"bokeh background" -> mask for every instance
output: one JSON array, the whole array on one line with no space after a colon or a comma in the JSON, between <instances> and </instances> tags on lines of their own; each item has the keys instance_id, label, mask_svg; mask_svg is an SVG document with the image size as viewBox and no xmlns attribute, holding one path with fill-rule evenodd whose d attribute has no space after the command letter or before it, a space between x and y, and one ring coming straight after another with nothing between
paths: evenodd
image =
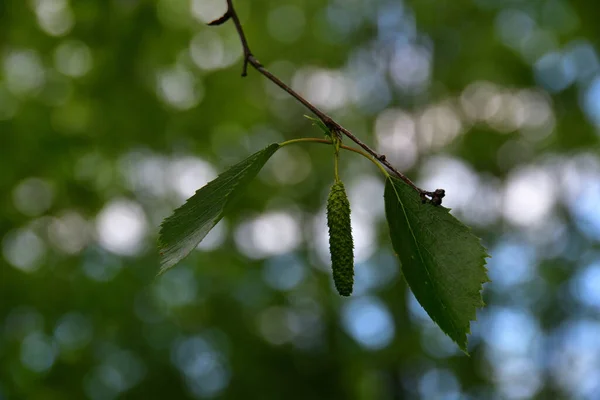
<instances>
[{"instance_id":1,"label":"bokeh background","mask_svg":"<svg viewBox=\"0 0 600 400\"><path fill-rule=\"evenodd\" d=\"M271 0L235 1L255 55L270 69L376 149L426 189L446 188L445 206L482 237L492 256L484 296L487 304L472 327L468 358L433 324L405 286L391 247L383 209L383 181L377 169L361 157L343 152L341 175L350 194L356 251L356 285L352 298L339 298L330 279L324 206L333 175L331 148L316 144L288 146L275 155L251 186L238 209L222 221L190 257L159 279L156 240L160 220L219 172L272 142L323 134L302 116L307 111L255 71L241 79L241 48L232 23L210 29L205 23L224 14L226 0L1 0L0 11L0 399L162 399L600 399L600 162L599 158L600 84L598 2L594 0Z\"/></svg>"}]
</instances>

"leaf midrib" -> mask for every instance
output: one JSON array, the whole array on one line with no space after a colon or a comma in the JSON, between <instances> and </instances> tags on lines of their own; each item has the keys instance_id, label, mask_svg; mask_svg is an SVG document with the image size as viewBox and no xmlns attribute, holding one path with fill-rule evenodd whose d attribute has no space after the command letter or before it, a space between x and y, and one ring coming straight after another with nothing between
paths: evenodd
<instances>
[{"instance_id":1,"label":"leaf midrib","mask_svg":"<svg viewBox=\"0 0 600 400\"><path fill-rule=\"evenodd\" d=\"M421 253L419 240L417 240L407 214L403 203L397 190L392 178L387 178L389 179L397 199L401 206L403 215L405 219L411 235L416 245L417 252L427 275L432 284L433 285L437 286L434 281L427 265ZM435 290L433 292L435 297L445 309L449 309L441 297L438 296ZM449 320L455 332L459 332L460 331L455 324L451 314Z\"/></svg>"}]
</instances>

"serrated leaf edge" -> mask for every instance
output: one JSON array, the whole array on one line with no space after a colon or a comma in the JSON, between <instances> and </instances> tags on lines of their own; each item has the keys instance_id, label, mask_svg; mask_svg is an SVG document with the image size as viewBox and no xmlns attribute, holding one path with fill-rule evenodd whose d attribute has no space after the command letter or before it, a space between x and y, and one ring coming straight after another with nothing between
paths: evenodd
<instances>
[{"instance_id":1,"label":"serrated leaf edge","mask_svg":"<svg viewBox=\"0 0 600 400\"><path fill-rule=\"evenodd\" d=\"M163 241L163 233L165 226L175 220L177 212L186 207L194 197L204 188L215 185L219 178L237 164L235 164L219 174L217 177L200 188L179 207L175 209L172 213L161 222L159 231L158 242L159 251L161 256L161 267L158 273L158 277L163 274L189 255L198 244L202 242L202 241L224 216L229 205L229 197L239 185L239 183L232 186L231 190L224 196L224 200L225 204L219 216L215 219L213 224L208 231L205 236L200 239L196 245L176 262L169 265L165 264L164 254L167 250L168 244ZM274 143L251 155L244 160L240 161L240 163L255 155L272 147L276 147L273 152L273 154L281 147L278 143ZM247 165L236 174L229 179L231 180L244 174L247 169L251 168L252 164ZM227 182L220 182L221 186Z\"/></svg>"},{"instance_id":2,"label":"serrated leaf edge","mask_svg":"<svg viewBox=\"0 0 600 400\"><path fill-rule=\"evenodd\" d=\"M398 192L394 184L394 178L390 176L387 179L390 183L397 199L402 208L403 214L412 237L416 245L419 257L431 282L434 282L428 269L421 253L419 242L416 238L411 224L408 218L406 210ZM458 223L464 226L471 235L478 240L478 243L484 255L481 259L482 263L480 267L484 270L484 275L486 279L480 281L479 295L480 294L483 289L483 284L491 281L488 276L486 267L487 263L486 258L491 258L486 249L481 243L481 239L472 233L472 228L462 223L450 213L451 209L443 207L441 208ZM425 309L425 310L429 316L444 333L457 343L461 350L468 355L467 348L466 350L467 343L466 334L471 334L470 322L464 337L464 343L459 343L447 334L440 326L436 318ZM469 322L477 320L476 308L481 308L486 305L481 297L479 307L476 306L474 311L466 316L469 318ZM436 294L435 294L440 304L447 308L447 307L440 297ZM456 326L453 319L450 319L452 325L455 330L459 331ZM405 276L406 283L411 287L411 283L407 281ZM397 181L401 184L404 183L399 180Z\"/></svg>"}]
</instances>

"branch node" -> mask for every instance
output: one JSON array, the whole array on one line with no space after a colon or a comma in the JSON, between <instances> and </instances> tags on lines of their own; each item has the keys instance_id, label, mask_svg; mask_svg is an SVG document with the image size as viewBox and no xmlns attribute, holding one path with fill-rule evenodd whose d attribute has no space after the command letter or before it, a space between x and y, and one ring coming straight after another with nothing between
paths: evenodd
<instances>
[{"instance_id":1,"label":"branch node","mask_svg":"<svg viewBox=\"0 0 600 400\"><path fill-rule=\"evenodd\" d=\"M257 68L264 68L264 67L261 63L252 53L248 53L246 57L246 62L251 64Z\"/></svg>"},{"instance_id":2,"label":"branch node","mask_svg":"<svg viewBox=\"0 0 600 400\"><path fill-rule=\"evenodd\" d=\"M431 198L430 203L435 206L438 206L442 204L442 200L445 196L445 190L443 189L437 189L433 192L421 192L421 199L422 203L428 202L427 201L426 196L432 197Z\"/></svg>"}]
</instances>

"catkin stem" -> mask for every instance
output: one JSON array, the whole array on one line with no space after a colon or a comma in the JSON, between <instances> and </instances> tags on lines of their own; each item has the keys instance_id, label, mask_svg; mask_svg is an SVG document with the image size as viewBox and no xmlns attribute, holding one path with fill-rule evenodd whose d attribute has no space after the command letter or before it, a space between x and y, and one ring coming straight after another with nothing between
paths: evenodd
<instances>
[{"instance_id":1,"label":"catkin stem","mask_svg":"<svg viewBox=\"0 0 600 400\"><path fill-rule=\"evenodd\" d=\"M339 182L340 181L339 174L339 170L338 166L339 162L339 153L340 152L336 151L334 157L334 172L335 182Z\"/></svg>"},{"instance_id":2,"label":"catkin stem","mask_svg":"<svg viewBox=\"0 0 600 400\"><path fill-rule=\"evenodd\" d=\"M339 173L339 152L340 146L341 144L339 139L334 136L332 136L333 140L334 150L334 173L335 181L336 183L340 182Z\"/></svg>"}]
</instances>

